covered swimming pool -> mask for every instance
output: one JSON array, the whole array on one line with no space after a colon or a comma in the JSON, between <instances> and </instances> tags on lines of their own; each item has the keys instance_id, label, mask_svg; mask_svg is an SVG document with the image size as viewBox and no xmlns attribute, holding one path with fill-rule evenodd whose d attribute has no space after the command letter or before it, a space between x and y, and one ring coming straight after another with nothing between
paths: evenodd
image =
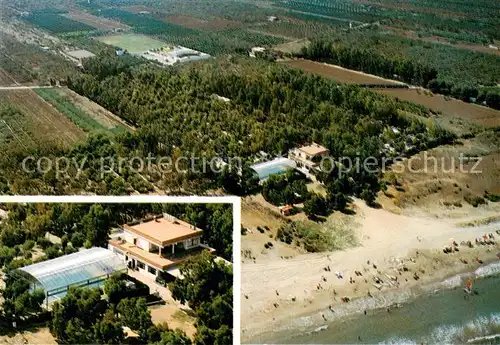
<instances>
[{"instance_id":1,"label":"covered swimming pool","mask_svg":"<svg viewBox=\"0 0 500 345\"><path fill-rule=\"evenodd\" d=\"M78 252L23 267L12 273L21 279L25 279L29 280L31 289L42 288L46 295L46 305L66 295L67 291L70 286L87 286L94 287L102 285L107 278L112 274L116 272L127 272L127 265L114 253L107 248L94 248L86 249Z\"/></svg>"},{"instance_id":2,"label":"covered swimming pool","mask_svg":"<svg viewBox=\"0 0 500 345\"><path fill-rule=\"evenodd\" d=\"M261 182L267 179L270 175L275 174L282 174L291 169L296 169L296 162L288 158L280 157L273 160L260 163L250 166L257 174Z\"/></svg>"}]
</instances>

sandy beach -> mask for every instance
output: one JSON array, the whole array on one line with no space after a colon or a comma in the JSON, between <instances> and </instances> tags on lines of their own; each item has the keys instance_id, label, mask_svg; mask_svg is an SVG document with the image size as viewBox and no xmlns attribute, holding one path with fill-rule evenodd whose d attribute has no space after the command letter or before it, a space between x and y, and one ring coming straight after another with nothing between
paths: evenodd
<instances>
[{"instance_id":1,"label":"sandy beach","mask_svg":"<svg viewBox=\"0 0 500 345\"><path fill-rule=\"evenodd\" d=\"M358 302L362 298L365 308L379 308L402 302L426 287L465 272L470 272L497 259L496 254L500 249L500 236L496 232L500 227L500 221L473 227L458 227L456 219L439 219L421 215L417 216L397 215L382 209L369 208L363 202L356 200L354 206L356 221L359 225L357 232L361 245L344 251L302 254L286 259L275 257L267 260L245 261L242 265L242 341L249 343L263 338L272 339L272 335L290 329L296 331L313 329L347 313L360 312ZM474 239L493 232L497 243L488 245L476 245ZM448 254L443 253L443 247L451 245L452 241L457 242L459 251ZM474 245L472 249L460 243L470 240ZM340 272L344 278L339 279L335 272ZM342 301L346 296L351 302Z\"/></svg>"}]
</instances>

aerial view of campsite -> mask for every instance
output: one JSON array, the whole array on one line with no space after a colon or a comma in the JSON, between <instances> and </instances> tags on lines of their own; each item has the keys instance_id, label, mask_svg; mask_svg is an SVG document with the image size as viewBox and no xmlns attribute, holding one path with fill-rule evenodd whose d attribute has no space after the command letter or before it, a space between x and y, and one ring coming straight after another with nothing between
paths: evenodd
<instances>
[{"instance_id":1,"label":"aerial view of campsite","mask_svg":"<svg viewBox=\"0 0 500 345\"><path fill-rule=\"evenodd\" d=\"M167 196L240 197L241 225L235 222L232 204L100 204L0 203L0 344L151 344L174 345L287 344L500 344L500 1L485 0L0 0L0 196ZM233 262L238 279L233 281Z\"/></svg>"}]
</instances>

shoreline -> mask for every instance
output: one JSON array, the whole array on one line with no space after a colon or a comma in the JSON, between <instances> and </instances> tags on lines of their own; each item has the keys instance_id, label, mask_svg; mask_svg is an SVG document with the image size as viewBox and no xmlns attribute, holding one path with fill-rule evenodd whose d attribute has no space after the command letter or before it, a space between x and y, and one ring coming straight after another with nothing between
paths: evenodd
<instances>
[{"instance_id":1,"label":"shoreline","mask_svg":"<svg viewBox=\"0 0 500 345\"><path fill-rule=\"evenodd\" d=\"M328 329L331 322L338 321L361 314L365 311L377 311L388 308L398 308L402 305L409 303L422 296L429 295L439 291L456 289L461 287L467 279L480 280L500 275L500 261L496 256L496 251L492 250L482 265L472 270L466 269L448 275L443 271L440 276L415 285L406 290L389 290L375 294L371 297L359 297L334 308L333 314L327 306L314 311L296 315L290 315L290 318L282 320L278 323L260 330L259 334L252 337L242 337L242 343L249 344L276 343L284 338L288 339L301 334L313 334ZM328 313L328 320L323 319Z\"/></svg>"},{"instance_id":2,"label":"shoreline","mask_svg":"<svg viewBox=\"0 0 500 345\"><path fill-rule=\"evenodd\" d=\"M404 303L414 296L439 288L441 283L456 286L458 281L465 285L464 278L490 263L498 260L496 253L500 251L499 222L469 227L457 227L455 219L445 219L397 214L384 210L371 209L361 202L356 201L356 232L361 244L355 247L330 252L298 254L291 257L272 256L255 261L246 260L242 264L242 293L241 338L243 343L265 343L279 336L280 332L302 333L324 327L337 318L367 309L383 308L395 303ZM476 245L475 239L487 233L494 233L496 244ZM447 254L443 253L443 246L449 246L452 240L458 243L458 250ZM473 248L469 248L463 241L473 242ZM350 303L342 303L345 297L349 297ZM335 275L337 271L342 273L342 279Z\"/></svg>"}]
</instances>

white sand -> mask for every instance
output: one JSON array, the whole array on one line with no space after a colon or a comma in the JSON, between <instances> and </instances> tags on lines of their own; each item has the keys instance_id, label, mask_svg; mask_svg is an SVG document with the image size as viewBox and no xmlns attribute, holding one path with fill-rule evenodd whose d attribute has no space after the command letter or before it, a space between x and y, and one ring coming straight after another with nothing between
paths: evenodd
<instances>
[{"instance_id":1,"label":"white sand","mask_svg":"<svg viewBox=\"0 0 500 345\"><path fill-rule=\"evenodd\" d=\"M500 227L500 223L481 227L457 228L451 220L433 219L429 217L412 217L394 214L382 209L373 209L366 206L364 202L355 200L356 219L360 226L357 232L362 245L348 250L328 253L317 253L303 254L287 260L271 257L264 262L258 261L254 263L247 260L242 266L242 339L246 340L260 333L278 328L304 315L310 315L326 308L330 305L338 305L341 296L366 296L367 292L377 293L369 277L376 274L384 277L384 273L395 274L393 269L398 258L404 258L416 250L431 252L438 257L442 256L447 262L436 260L432 257L421 260L421 265L433 279L450 275L464 269L464 265L458 261L461 256L469 261L469 269L473 269L473 258L482 254L483 247L468 251L461 248L461 252L449 256L442 253L442 246L451 244L451 237L457 242L473 239ZM407 275L408 283L401 281L401 287L417 284L411 277L420 266L417 262L412 273ZM340 280L335 277L334 271L343 271L344 279ZM356 277L354 270L364 271L364 277ZM377 270L367 264L367 259L377 264ZM349 277L353 277L358 282L349 285ZM323 271L325 266L330 266L331 272ZM333 288L337 293L335 302ZM428 279L421 279L418 284L422 283ZM366 277L369 283L363 282ZM322 289L317 290L320 283ZM323 282L323 276L328 280ZM382 274L376 273L379 269Z\"/></svg>"}]
</instances>

